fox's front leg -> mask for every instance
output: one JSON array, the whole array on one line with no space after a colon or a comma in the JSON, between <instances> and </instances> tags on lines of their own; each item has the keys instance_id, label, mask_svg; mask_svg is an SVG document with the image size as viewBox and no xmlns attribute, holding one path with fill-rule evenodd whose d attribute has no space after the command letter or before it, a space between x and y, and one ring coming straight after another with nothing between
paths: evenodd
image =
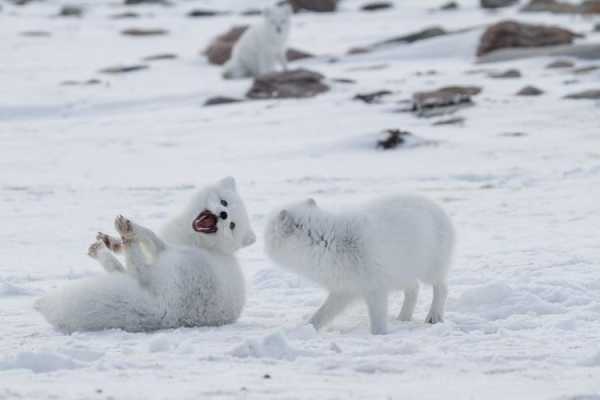
<instances>
[{"instance_id":1,"label":"fox's front leg","mask_svg":"<svg viewBox=\"0 0 600 400\"><path fill-rule=\"evenodd\" d=\"M119 260L112 254L110 249L106 246L106 242L98 237L96 241L91 245L88 250L88 255L93 258L97 260L107 272L112 273L124 273L125 269ZM103 234L99 234L99 236Z\"/></svg>"},{"instance_id":2,"label":"fox's front leg","mask_svg":"<svg viewBox=\"0 0 600 400\"><path fill-rule=\"evenodd\" d=\"M122 216L118 216L115 221L115 229L120 233L127 267L130 273L134 275L143 286L147 286L150 281L149 270L152 264L161 251L165 250L165 244L151 231L134 223ZM142 241L148 244L147 249L150 254L151 260L148 260L142 248Z\"/></svg>"}]
</instances>

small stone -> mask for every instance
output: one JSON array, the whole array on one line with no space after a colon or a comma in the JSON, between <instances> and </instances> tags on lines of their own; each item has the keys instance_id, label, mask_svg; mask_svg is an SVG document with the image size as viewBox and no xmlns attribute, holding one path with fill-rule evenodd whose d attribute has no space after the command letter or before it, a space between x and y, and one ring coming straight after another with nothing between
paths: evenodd
<instances>
[{"instance_id":1,"label":"small stone","mask_svg":"<svg viewBox=\"0 0 600 400\"><path fill-rule=\"evenodd\" d=\"M387 95L393 94L392 93L392 92L388 90L382 90L378 91L367 93L358 94L353 97L354 100L359 100L364 102L368 104L379 103L381 98Z\"/></svg>"},{"instance_id":2,"label":"small stone","mask_svg":"<svg viewBox=\"0 0 600 400\"><path fill-rule=\"evenodd\" d=\"M125 0L123 5L129 5L127 6L136 5L161 5L165 6L167 5L171 5L171 3L165 0Z\"/></svg>"},{"instance_id":3,"label":"small stone","mask_svg":"<svg viewBox=\"0 0 600 400\"><path fill-rule=\"evenodd\" d=\"M259 9L248 9L241 12L241 15L246 16L257 16L262 15L262 11Z\"/></svg>"},{"instance_id":4,"label":"small stone","mask_svg":"<svg viewBox=\"0 0 600 400\"><path fill-rule=\"evenodd\" d=\"M109 67L102 69L98 72L108 74L120 74L134 72L147 69L149 68L149 66L141 64L136 64L138 65L129 65L115 66Z\"/></svg>"},{"instance_id":5,"label":"small stone","mask_svg":"<svg viewBox=\"0 0 600 400\"><path fill-rule=\"evenodd\" d=\"M157 54L144 57L142 61L154 61L171 60L176 59L179 57L175 54L171 53L160 53L162 54Z\"/></svg>"},{"instance_id":6,"label":"small stone","mask_svg":"<svg viewBox=\"0 0 600 400\"><path fill-rule=\"evenodd\" d=\"M483 8L490 9L494 9L506 7L514 5L519 1L517 0L480 0L480 6Z\"/></svg>"},{"instance_id":7,"label":"small stone","mask_svg":"<svg viewBox=\"0 0 600 400\"><path fill-rule=\"evenodd\" d=\"M578 68L573 71L574 74L583 75L583 74L587 74L591 72L596 71L600 69L600 66L596 65L592 66L590 66Z\"/></svg>"},{"instance_id":8,"label":"small stone","mask_svg":"<svg viewBox=\"0 0 600 400\"><path fill-rule=\"evenodd\" d=\"M520 71L516 69L508 69L508 70L497 73L491 73L488 75L490 78L499 79L506 79L519 78L522 76Z\"/></svg>"},{"instance_id":9,"label":"small stone","mask_svg":"<svg viewBox=\"0 0 600 400\"><path fill-rule=\"evenodd\" d=\"M82 17L84 12L82 7L77 6L73 5L64 5L60 10L58 14L58 16L63 17Z\"/></svg>"},{"instance_id":10,"label":"small stone","mask_svg":"<svg viewBox=\"0 0 600 400\"><path fill-rule=\"evenodd\" d=\"M541 95L545 92L544 91L534 86L525 86L516 93L517 96L537 96Z\"/></svg>"},{"instance_id":11,"label":"small stone","mask_svg":"<svg viewBox=\"0 0 600 400\"><path fill-rule=\"evenodd\" d=\"M374 2L363 5L361 8L362 11L375 11L393 8L393 4L389 2L381 1L379 2Z\"/></svg>"},{"instance_id":12,"label":"small stone","mask_svg":"<svg viewBox=\"0 0 600 400\"><path fill-rule=\"evenodd\" d=\"M243 101L240 99L222 96L217 96L208 99L205 101L204 106L210 106L228 104L240 102Z\"/></svg>"},{"instance_id":13,"label":"small stone","mask_svg":"<svg viewBox=\"0 0 600 400\"><path fill-rule=\"evenodd\" d=\"M159 28L129 28L122 31L121 30L121 34L128 36L142 37L143 36L157 36L169 34L167 30Z\"/></svg>"},{"instance_id":14,"label":"small stone","mask_svg":"<svg viewBox=\"0 0 600 400\"><path fill-rule=\"evenodd\" d=\"M320 12L332 12L336 11L338 0L289 0L288 2L292 7L295 12L302 10Z\"/></svg>"},{"instance_id":15,"label":"small stone","mask_svg":"<svg viewBox=\"0 0 600 400\"><path fill-rule=\"evenodd\" d=\"M577 13L579 9L578 5L570 3L553 0L531 0L528 4L521 9L521 11L526 12L547 12L560 14L567 13Z\"/></svg>"},{"instance_id":16,"label":"small stone","mask_svg":"<svg viewBox=\"0 0 600 400\"><path fill-rule=\"evenodd\" d=\"M459 7L458 3L455 2L455 1L451 1L445 4L440 7L440 10L446 11L453 10L457 10Z\"/></svg>"},{"instance_id":17,"label":"small stone","mask_svg":"<svg viewBox=\"0 0 600 400\"><path fill-rule=\"evenodd\" d=\"M553 62L552 62L545 67L548 69L554 69L567 68L571 68L575 66L575 63L569 60L557 60Z\"/></svg>"},{"instance_id":18,"label":"small stone","mask_svg":"<svg viewBox=\"0 0 600 400\"><path fill-rule=\"evenodd\" d=\"M81 81L69 80L61 82L61 85L66 86L87 85L85 86L93 85L97 85L102 83L102 81L98 79L90 79L85 81Z\"/></svg>"},{"instance_id":19,"label":"small stone","mask_svg":"<svg viewBox=\"0 0 600 400\"><path fill-rule=\"evenodd\" d=\"M196 9L189 11L187 14L188 17L196 18L203 17L209 17L223 15L227 14L226 12L213 10L203 9Z\"/></svg>"},{"instance_id":20,"label":"small stone","mask_svg":"<svg viewBox=\"0 0 600 400\"><path fill-rule=\"evenodd\" d=\"M397 147L405 142L405 138L412 134L407 131L402 131L398 129L390 129L385 131L388 136L384 139L377 141L377 147L386 150L392 149Z\"/></svg>"},{"instance_id":21,"label":"small stone","mask_svg":"<svg viewBox=\"0 0 600 400\"><path fill-rule=\"evenodd\" d=\"M289 48L288 48L286 52L286 57L287 61L291 62L303 59L310 58L314 57L314 55L297 49Z\"/></svg>"},{"instance_id":22,"label":"small stone","mask_svg":"<svg viewBox=\"0 0 600 400\"><path fill-rule=\"evenodd\" d=\"M600 33L600 22L598 23L596 23L593 28L593 32L596 32Z\"/></svg>"},{"instance_id":23,"label":"small stone","mask_svg":"<svg viewBox=\"0 0 600 400\"><path fill-rule=\"evenodd\" d=\"M50 37L51 35L51 33L46 31L30 30L32 31L24 31L20 33L21 36L32 37Z\"/></svg>"},{"instance_id":24,"label":"small stone","mask_svg":"<svg viewBox=\"0 0 600 400\"><path fill-rule=\"evenodd\" d=\"M459 124L460 125L464 124L466 118L462 117L454 117L452 118L444 119L436 121L432 124L435 126L451 125L455 125Z\"/></svg>"},{"instance_id":25,"label":"small stone","mask_svg":"<svg viewBox=\"0 0 600 400\"><path fill-rule=\"evenodd\" d=\"M269 374L264 374L263 377L263 379L271 379L271 375Z\"/></svg>"},{"instance_id":26,"label":"small stone","mask_svg":"<svg viewBox=\"0 0 600 400\"><path fill-rule=\"evenodd\" d=\"M586 90L581 92L575 93L565 96L566 99L585 99L596 100L600 100L600 89L589 89L591 90Z\"/></svg>"},{"instance_id":27,"label":"small stone","mask_svg":"<svg viewBox=\"0 0 600 400\"><path fill-rule=\"evenodd\" d=\"M110 18L115 19L124 19L139 18L140 16L140 14L135 12L125 12L121 13L112 14L110 17Z\"/></svg>"},{"instance_id":28,"label":"small stone","mask_svg":"<svg viewBox=\"0 0 600 400\"><path fill-rule=\"evenodd\" d=\"M321 81L325 78L319 73L304 69L297 69L280 72L276 72L265 74L256 78L247 94L247 98L254 99L293 98L303 98L312 97L327 91L330 88Z\"/></svg>"}]
</instances>

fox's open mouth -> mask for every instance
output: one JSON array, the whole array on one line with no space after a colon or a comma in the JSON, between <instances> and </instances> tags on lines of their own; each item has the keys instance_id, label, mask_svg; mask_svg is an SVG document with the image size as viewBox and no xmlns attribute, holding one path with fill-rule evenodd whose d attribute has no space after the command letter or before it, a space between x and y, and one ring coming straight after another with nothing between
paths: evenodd
<instances>
[{"instance_id":1,"label":"fox's open mouth","mask_svg":"<svg viewBox=\"0 0 600 400\"><path fill-rule=\"evenodd\" d=\"M209 234L216 233L218 229L217 226L218 217L208 210L203 210L194 220L192 224L193 229L197 232L202 233Z\"/></svg>"}]
</instances>

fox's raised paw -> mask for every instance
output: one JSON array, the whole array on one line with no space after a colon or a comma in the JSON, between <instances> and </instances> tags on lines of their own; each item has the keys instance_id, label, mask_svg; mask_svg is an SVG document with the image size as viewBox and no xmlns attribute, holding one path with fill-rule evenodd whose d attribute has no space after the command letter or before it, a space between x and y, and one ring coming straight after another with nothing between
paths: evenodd
<instances>
[{"instance_id":1,"label":"fox's raised paw","mask_svg":"<svg viewBox=\"0 0 600 400\"><path fill-rule=\"evenodd\" d=\"M134 232L132 222L128 219L119 214L115 220L115 227L118 232L121 236L123 240L129 240L134 238Z\"/></svg>"},{"instance_id":2,"label":"fox's raised paw","mask_svg":"<svg viewBox=\"0 0 600 400\"><path fill-rule=\"evenodd\" d=\"M98 232L98 233L95 239L100 240L104 243L107 248L116 253L120 252L122 248L122 244L121 240L101 232Z\"/></svg>"},{"instance_id":3,"label":"fox's raised paw","mask_svg":"<svg viewBox=\"0 0 600 400\"><path fill-rule=\"evenodd\" d=\"M100 251L101 251L106 248L105 244L102 240L98 240L89 246L88 251L88 255L92 258L96 259L98 256Z\"/></svg>"}]
</instances>

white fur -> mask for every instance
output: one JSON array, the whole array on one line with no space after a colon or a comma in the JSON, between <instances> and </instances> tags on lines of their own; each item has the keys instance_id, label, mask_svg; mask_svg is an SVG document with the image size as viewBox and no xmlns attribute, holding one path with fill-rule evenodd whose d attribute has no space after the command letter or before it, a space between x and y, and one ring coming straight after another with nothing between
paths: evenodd
<instances>
[{"instance_id":1,"label":"white fur","mask_svg":"<svg viewBox=\"0 0 600 400\"><path fill-rule=\"evenodd\" d=\"M288 3L264 9L262 21L246 30L234 46L230 60L224 65L223 78L228 79L238 79L258 76L275 71L277 63L281 64L283 69L287 70L286 45L289 34L292 10Z\"/></svg>"},{"instance_id":2,"label":"white fur","mask_svg":"<svg viewBox=\"0 0 600 400\"><path fill-rule=\"evenodd\" d=\"M309 321L318 329L329 322L357 298L364 299L368 308L372 334L383 334L387 332L388 292L404 290L405 300L399 316L400 320L410 320L416 304L420 281L433 286L434 297L426 322L433 323L442 322L447 291L447 274L450 266L454 242L454 229L448 216L439 206L425 198L416 196L396 196L371 202L360 208L339 213L333 213L323 210L311 199L284 209L271 217L266 228L265 239L267 253L276 263L320 285L329 291L329 297Z\"/></svg>"},{"instance_id":3,"label":"white fur","mask_svg":"<svg viewBox=\"0 0 600 400\"><path fill-rule=\"evenodd\" d=\"M255 240L244 205L236 190L233 178L226 178L216 184L201 190L182 214L169 223L164 230L164 241L149 230L122 217L117 218L115 225L121 236L123 244L119 247L126 260L125 268L101 240L92 245L93 255L109 273L104 275L77 282L64 289L43 297L36 303L36 307L54 327L64 332L84 331L120 328L129 331L143 331L184 326L216 326L234 322L240 315L245 303L245 281L239 265L233 253L240 248L252 244ZM211 234L198 233L192 229L192 220L206 208L217 215L226 209L228 215L227 219L218 219L218 232ZM229 226L232 221L237 224L232 232ZM229 203L227 207L220 204L221 199Z\"/></svg>"}]
</instances>

